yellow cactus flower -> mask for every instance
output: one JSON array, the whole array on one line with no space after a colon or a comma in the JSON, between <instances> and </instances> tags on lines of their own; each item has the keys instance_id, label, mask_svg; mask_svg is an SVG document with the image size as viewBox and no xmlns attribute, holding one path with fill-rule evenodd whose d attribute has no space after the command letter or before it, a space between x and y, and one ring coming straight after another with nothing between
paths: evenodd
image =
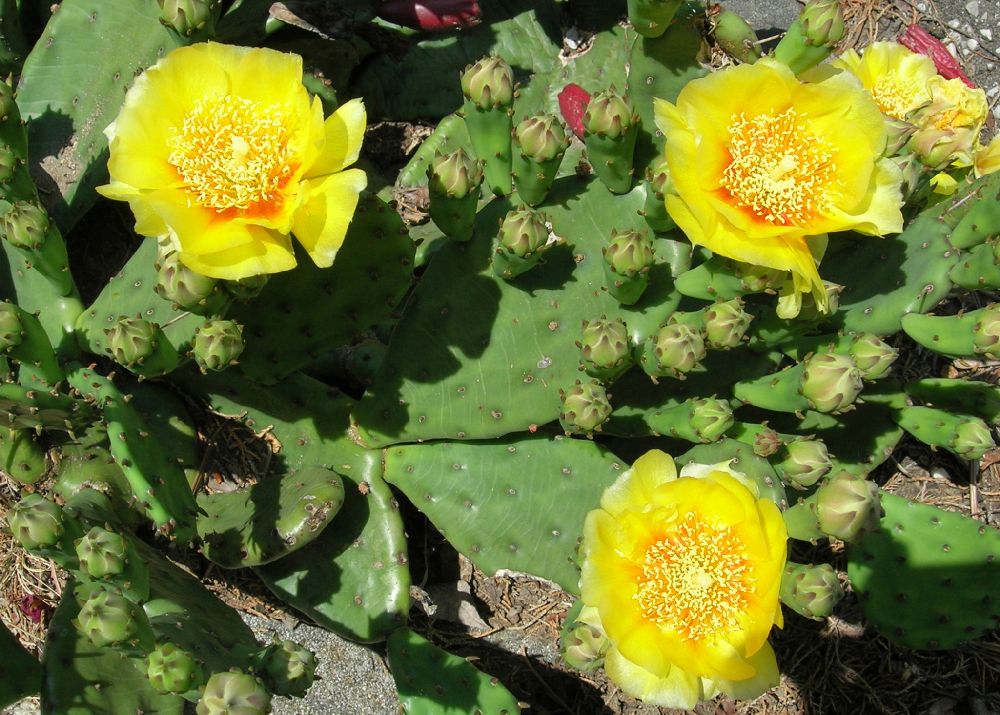
<instances>
[{"instance_id":1,"label":"yellow cactus flower","mask_svg":"<svg viewBox=\"0 0 1000 715\"><path fill-rule=\"evenodd\" d=\"M688 465L678 474L671 456L654 449L641 457L602 496L600 507L586 516L583 541L582 600L592 610L590 623L601 628L611 643L604 662L607 673L625 692L656 705L686 709L721 692L737 698L753 698L777 684L778 673L774 652L766 640L773 624L782 625L778 591L786 556L787 534L781 513L772 501L759 498L754 484L725 465Z\"/></svg>"},{"instance_id":2,"label":"yellow cactus flower","mask_svg":"<svg viewBox=\"0 0 1000 715\"><path fill-rule=\"evenodd\" d=\"M904 120L913 112L932 101L928 81L938 73L933 61L929 56L916 53L895 42L874 42L866 47L861 55L851 48L830 63L835 67L847 71L856 76L871 94L882 113L894 119Z\"/></svg>"},{"instance_id":3,"label":"yellow cactus flower","mask_svg":"<svg viewBox=\"0 0 1000 715\"><path fill-rule=\"evenodd\" d=\"M358 159L366 123L365 107L358 99L347 102L325 121L319 98L311 99L302 82L302 58L273 50L204 43L176 49L138 77L126 95L122 111L106 131L110 146L109 183L97 190L107 198L128 201L136 217L136 232L148 236L169 235L186 267L204 275L231 280L292 269L296 264L290 233L295 237L318 267L331 266L368 179L362 170L348 167Z\"/></svg>"},{"instance_id":4,"label":"yellow cactus flower","mask_svg":"<svg viewBox=\"0 0 1000 715\"><path fill-rule=\"evenodd\" d=\"M979 146L974 156L973 169L974 175L978 178L995 172L1000 171L1000 135L994 137L986 146Z\"/></svg>"},{"instance_id":5,"label":"yellow cactus flower","mask_svg":"<svg viewBox=\"0 0 1000 715\"><path fill-rule=\"evenodd\" d=\"M665 136L665 154L676 192L666 197L667 212L693 243L735 260L791 273L791 291L812 293L820 310L827 310L825 290L817 268L825 239L809 240L831 232L849 230L875 235L902 231L901 171L896 164L882 155L886 142L886 123L874 100L851 73L828 73L812 84L800 81L786 66L766 58L751 65L733 66L686 84L675 103L655 100L656 123ZM785 301L792 307L799 301Z\"/></svg>"},{"instance_id":6,"label":"yellow cactus flower","mask_svg":"<svg viewBox=\"0 0 1000 715\"><path fill-rule=\"evenodd\" d=\"M960 79L945 79L937 75L927 83L931 93L931 103L916 113L912 120L918 126L908 145L920 158L923 163L932 168L942 168L950 164L966 166L972 165L979 137L989 110L985 92L979 88L970 88Z\"/></svg>"}]
</instances>

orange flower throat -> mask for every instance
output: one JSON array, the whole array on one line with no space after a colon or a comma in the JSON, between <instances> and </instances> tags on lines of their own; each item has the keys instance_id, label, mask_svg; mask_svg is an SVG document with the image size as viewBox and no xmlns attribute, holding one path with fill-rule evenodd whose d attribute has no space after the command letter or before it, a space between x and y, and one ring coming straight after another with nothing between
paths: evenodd
<instances>
[{"instance_id":1,"label":"orange flower throat","mask_svg":"<svg viewBox=\"0 0 1000 715\"><path fill-rule=\"evenodd\" d=\"M168 161L176 168L193 200L202 206L221 212L231 209L247 212L263 212L280 197L280 193L295 171L289 161L288 132L285 114L277 107L263 107L248 99L228 96L199 100L184 118L182 127L171 137Z\"/></svg>"},{"instance_id":2,"label":"orange flower throat","mask_svg":"<svg viewBox=\"0 0 1000 715\"><path fill-rule=\"evenodd\" d=\"M783 225L804 223L830 203L826 194L835 182L835 167L830 146L806 127L792 107L777 115L760 115L749 119L742 113L733 115L730 120L730 141L729 150L732 160L723 173L721 185L736 199L737 205L750 208L757 216L769 222Z\"/></svg>"},{"instance_id":3,"label":"orange flower throat","mask_svg":"<svg viewBox=\"0 0 1000 715\"><path fill-rule=\"evenodd\" d=\"M645 618L662 626L673 629L689 640L700 640L732 630L738 626L740 613L746 613L748 595L754 590L750 565L743 556L744 544L731 528L709 525L692 513L667 537L651 545L646 552L635 598Z\"/></svg>"}]
</instances>

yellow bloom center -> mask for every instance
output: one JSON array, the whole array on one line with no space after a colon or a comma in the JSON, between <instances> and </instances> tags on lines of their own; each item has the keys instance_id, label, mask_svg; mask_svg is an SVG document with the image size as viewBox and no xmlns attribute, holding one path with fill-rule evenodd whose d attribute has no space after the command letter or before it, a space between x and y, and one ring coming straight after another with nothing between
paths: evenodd
<instances>
[{"instance_id":1,"label":"yellow bloom center","mask_svg":"<svg viewBox=\"0 0 1000 715\"><path fill-rule=\"evenodd\" d=\"M232 209L247 212L266 210L277 198L295 170L289 160L287 117L277 106L263 106L242 97L224 96L217 98L199 100L185 116L182 127L171 136L169 162L177 169L194 201L203 206L220 212Z\"/></svg>"},{"instance_id":2,"label":"yellow bloom center","mask_svg":"<svg viewBox=\"0 0 1000 715\"><path fill-rule=\"evenodd\" d=\"M911 80L899 76L886 75L879 78L871 88L871 93L882 113L895 119L903 119L919 104L918 99L921 89L921 85Z\"/></svg>"},{"instance_id":3,"label":"yellow bloom center","mask_svg":"<svg viewBox=\"0 0 1000 715\"><path fill-rule=\"evenodd\" d=\"M776 115L759 115L748 119L744 114L734 114L730 120L730 154L732 161L723 172L722 185L735 199L738 206L747 207L766 221L783 225L804 223L829 203L828 192L835 179L835 166L832 161L833 153L828 143L811 132L800 119L793 108Z\"/></svg>"},{"instance_id":4,"label":"yellow bloom center","mask_svg":"<svg viewBox=\"0 0 1000 715\"><path fill-rule=\"evenodd\" d=\"M754 589L750 565L743 555L745 550L744 544L731 528L707 524L694 515L690 515L667 537L651 545L646 551L635 597L644 618L676 631L688 640L701 640L737 628L739 616L747 611L747 599Z\"/></svg>"}]
</instances>

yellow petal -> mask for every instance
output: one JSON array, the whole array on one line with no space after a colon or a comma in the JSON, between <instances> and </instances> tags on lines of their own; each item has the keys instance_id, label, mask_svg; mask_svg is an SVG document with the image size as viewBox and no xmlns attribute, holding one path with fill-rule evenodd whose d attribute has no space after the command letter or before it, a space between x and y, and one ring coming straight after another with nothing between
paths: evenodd
<instances>
[{"instance_id":1,"label":"yellow petal","mask_svg":"<svg viewBox=\"0 0 1000 715\"><path fill-rule=\"evenodd\" d=\"M326 119L324 127L325 143L322 153L308 171L306 177L311 178L341 171L352 164L358 159L366 127L366 112L363 102L359 99L353 99L340 106L335 113Z\"/></svg>"},{"instance_id":2,"label":"yellow petal","mask_svg":"<svg viewBox=\"0 0 1000 715\"><path fill-rule=\"evenodd\" d=\"M995 172L1000 170L1000 135L993 138L987 146L979 148L975 154L974 159L974 175L978 178Z\"/></svg>"},{"instance_id":3,"label":"yellow petal","mask_svg":"<svg viewBox=\"0 0 1000 715\"><path fill-rule=\"evenodd\" d=\"M868 194L855 206L831 207L827 213L827 218L816 222L816 233L848 229L870 235L883 235L902 232L903 220L901 210L903 202L901 186L902 180L902 172L898 165L890 159L883 159L876 162L872 186Z\"/></svg>"},{"instance_id":4,"label":"yellow petal","mask_svg":"<svg viewBox=\"0 0 1000 715\"><path fill-rule=\"evenodd\" d=\"M779 684L780 675L773 650L770 644L765 643L758 651L748 659L748 664L756 672L748 678L738 680L714 679L714 685L720 690L731 697L741 700L749 700L757 697Z\"/></svg>"},{"instance_id":5,"label":"yellow petal","mask_svg":"<svg viewBox=\"0 0 1000 715\"><path fill-rule=\"evenodd\" d=\"M367 185L367 176L361 169L351 169L304 182L305 190L303 201L294 215L292 231L317 266L328 267L332 264L337 252L342 244L358 203L360 193Z\"/></svg>"},{"instance_id":6,"label":"yellow petal","mask_svg":"<svg viewBox=\"0 0 1000 715\"><path fill-rule=\"evenodd\" d=\"M677 475L673 459L661 450L650 450L635 461L631 468L622 475L604 491L601 500L601 507L612 515L618 515L629 509L651 502L654 489L661 484L676 479Z\"/></svg>"},{"instance_id":7,"label":"yellow petal","mask_svg":"<svg viewBox=\"0 0 1000 715\"><path fill-rule=\"evenodd\" d=\"M179 256L181 262L194 271L211 277L229 280L237 280L248 277L284 271L295 267L296 263L289 237L253 225L245 228L251 240L246 243L211 253L195 253L187 251L182 244Z\"/></svg>"},{"instance_id":8,"label":"yellow petal","mask_svg":"<svg viewBox=\"0 0 1000 715\"><path fill-rule=\"evenodd\" d=\"M699 642L695 644L699 658L706 665L706 671L702 674L713 679L742 680L749 678L756 674L754 669L740 650L727 640L720 639L710 642Z\"/></svg>"},{"instance_id":9,"label":"yellow petal","mask_svg":"<svg viewBox=\"0 0 1000 715\"><path fill-rule=\"evenodd\" d=\"M699 678L676 667L671 668L665 677L658 677L625 658L616 648L612 647L606 656L605 667L607 674L624 692L649 704L665 707L687 709L692 708L704 697Z\"/></svg>"}]
</instances>

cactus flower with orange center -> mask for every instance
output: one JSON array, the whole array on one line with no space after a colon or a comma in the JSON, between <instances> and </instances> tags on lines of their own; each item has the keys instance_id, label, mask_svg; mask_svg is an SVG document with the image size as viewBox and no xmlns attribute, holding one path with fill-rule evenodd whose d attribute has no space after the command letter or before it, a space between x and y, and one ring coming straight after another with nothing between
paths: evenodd
<instances>
[{"instance_id":1,"label":"cactus flower with orange center","mask_svg":"<svg viewBox=\"0 0 1000 715\"><path fill-rule=\"evenodd\" d=\"M856 76L871 94L882 112L893 119L904 120L913 112L932 101L928 81L937 74L933 60L929 57L912 51L895 42L875 42L865 47L862 55L851 48L831 62L833 66L847 71Z\"/></svg>"},{"instance_id":2,"label":"cactus flower with orange center","mask_svg":"<svg viewBox=\"0 0 1000 715\"><path fill-rule=\"evenodd\" d=\"M358 158L366 123L365 106L358 100L348 101L325 121L320 99L311 99L302 82L302 58L273 50L204 43L176 49L135 79L117 119L108 127L110 183L97 189L105 197L128 201L136 217L136 232L148 236L168 235L177 248L181 262L195 272L229 280L289 270L297 264L290 236L294 236L317 266L331 266L368 180L362 170L350 167Z\"/></svg>"},{"instance_id":3,"label":"cactus flower with orange center","mask_svg":"<svg viewBox=\"0 0 1000 715\"><path fill-rule=\"evenodd\" d=\"M799 293L812 292L818 306L825 311L828 299L817 268L829 232L852 230L877 236L902 230L901 171L891 160L883 158L887 135L884 118L869 92L848 72L827 73L814 82L801 82L786 66L766 58L751 65L734 66L687 83L674 103L655 99L656 121L665 138L665 155L674 184L666 199L667 211L693 244L704 245L715 253L747 263L791 273L791 299L784 305L785 318L797 314Z\"/></svg>"},{"instance_id":4,"label":"cactus flower with orange center","mask_svg":"<svg viewBox=\"0 0 1000 715\"><path fill-rule=\"evenodd\" d=\"M777 684L778 674L774 653L767 640L771 627L782 623L778 592L786 555L787 535L781 514L774 502L759 498L754 483L724 465L688 465L678 475L672 458L655 449L645 454L603 494L600 507L587 515L583 538L582 601L591 609L591 623L599 626L611 642L604 665L608 674L625 692L653 704L686 709L721 692L737 698L753 698Z\"/></svg>"}]
</instances>

